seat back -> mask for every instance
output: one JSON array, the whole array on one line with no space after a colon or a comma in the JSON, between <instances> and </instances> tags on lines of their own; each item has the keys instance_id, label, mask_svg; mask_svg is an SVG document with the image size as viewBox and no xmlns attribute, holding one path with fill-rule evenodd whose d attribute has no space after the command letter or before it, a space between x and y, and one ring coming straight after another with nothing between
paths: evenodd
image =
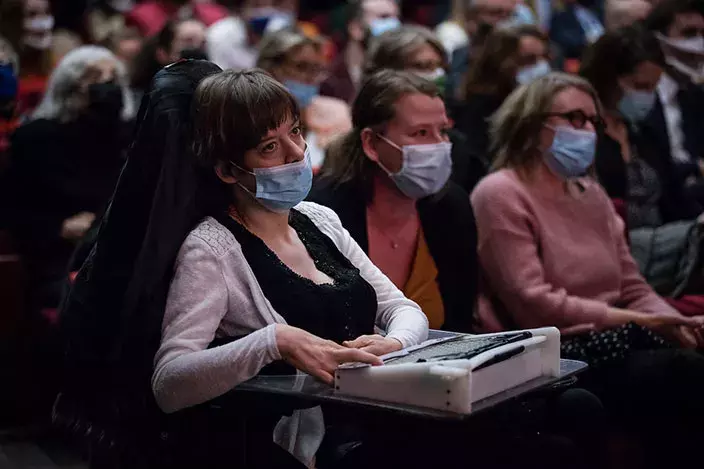
<instances>
[{"instance_id":1,"label":"seat back","mask_svg":"<svg viewBox=\"0 0 704 469\"><path fill-rule=\"evenodd\" d=\"M9 232L0 230L0 342L4 342L17 335L21 321L25 314L26 275L20 256L17 252Z\"/></svg>"}]
</instances>

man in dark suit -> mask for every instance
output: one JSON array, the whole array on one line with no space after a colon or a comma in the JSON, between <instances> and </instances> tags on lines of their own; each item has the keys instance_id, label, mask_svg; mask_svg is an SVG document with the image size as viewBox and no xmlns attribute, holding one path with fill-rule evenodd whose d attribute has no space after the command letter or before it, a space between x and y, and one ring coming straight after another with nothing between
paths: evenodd
<instances>
[{"instance_id":1,"label":"man in dark suit","mask_svg":"<svg viewBox=\"0 0 704 469\"><path fill-rule=\"evenodd\" d=\"M666 0L655 7L646 20L646 26L659 38L666 58L665 69L657 88L657 101L653 110L643 124L644 129L653 136L663 157L671 159L674 163L678 176L687 189L700 203L704 202L704 177L702 171L702 157L704 157L704 133L702 129L704 122L704 88L700 85L704 79L704 4L699 0Z\"/></svg>"}]
</instances>

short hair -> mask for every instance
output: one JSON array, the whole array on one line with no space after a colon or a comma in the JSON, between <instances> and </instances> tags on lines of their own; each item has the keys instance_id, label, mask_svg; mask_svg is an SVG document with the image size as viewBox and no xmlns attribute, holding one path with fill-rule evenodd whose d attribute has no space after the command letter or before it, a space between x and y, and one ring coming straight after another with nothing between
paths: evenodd
<instances>
[{"instance_id":1,"label":"short hair","mask_svg":"<svg viewBox=\"0 0 704 469\"><path fill-rule=\"evenodd\" d=\"M560 72L553 72L514 90L490 119L491 149L495 157L493 168L497 170L504 168L512 168L524 174L531 172L542 158L536 150L539 144L540 132L544 122L545 114L549 112L556 96L565 89L575 88L588 94L594 101L597 111L601 114L600 103L592 86L584 78Z\"/></svg>"},{"instance_id":2,"label":"short hair","mask_svg":"<svg viewBox=\"0 0 704 469\"><path fill-rule=\"evenodd\" d=\"M532 25L521 25L512 27L496 29L488 35L478 55L469 69L464 88L464 97L477 93L484 94L495 94L503 97L508 95L516 86L516 76L519 67L516 60L520 45L521 38L528 36L536 38L544 42L548 47L548 39L540 29Z\"/></svg>"},{"instance_id":3,"label":"short hair","mask_svg":"<svg viewBox=\"0 0 704 469\"><path fill-rule=\"evenodd\" d=\"M207 167L214 168L220 162L235 162L240 164L245 152L255 147L270 130L277 128L289 118L296 120L300 119L300 110L295 98L289 93L285 87L263 70L255 69L244 71L227 70L206 78L197 88L194 99L194 151L200 163Z\"/></svg>"},{"instance_id":4,"label":"short hair","mask_svg":"<svg viewBox=\"0 0 704 469\"><path fill-rule=\"evenodd\" d=\"M647 17L644 22L647 29L667 35L667 31L674 21L677 15L687 13L697 13L704 16L704 2L701 0L664 0L656 5Z\"/></svg>"},{"instance_id":5,"label":"short hair","mask_svg":"<svg viewBox=\"0 0 704 469\"><path fill-rule=\"evenodd\" d=\"M384 33L373 41L368 52L364 71L366 75L371 75L382 69L402 70L406 68L409 55L424 45L430 45L440 56L443 60L443 66L447 68L447 53L435 34L430 30L421 26L404 26Z\"/></svg>"},{"instance_id":6,"label":"short hair","mask_svg":"<svg viewBox=\"0 0 704 469\"><path fill-rule=\"evenodd\" d=\"M591 83L603 104L608 108L613 107L616 98L619 94L618 81L619 77L633 73L641 63L650 62L663 66L665 60L658 41L652 33L637 25L635 25L606 33L595 43L585 51L579 74Z\"/></svg>"},{"instance_id":7,"label":"short hair","mask_svg":"<svg viewBox=\"0 0 704 469\"><path fill-rule=\"evenodd\" d=\"M80 110L77 103L76 94L79 88L79 82L90 65L99 61L108 59L116 62L116 82L122 88L123 100L122 119L130 119L135 113L135 107L132 95L128 85L127 71L121 61L108 49L98 46L89 45L78 47L65 55L58 64L50 76L44 97L32 115L32 119L54 119L65 120L74 118Z\"/></svg>"},{"instance_id":8,"label":"short hair","mask_svg":"<svg viewBox=\"0 0 704 469\"><path fill-rule=\"evenodd\" d=\"M321 51L324 45L322 39L315 37L310 37L295 29L283 29L272 33L266 34L259 45L259 55L257 61L256 66L270 73L277 67L284 63L289 54L293 51L309 45Z\"/></svg>"},{"instance_id":9,"label":"short hair","mask_svg":"<svg viewBox=\"0 0 704 469\"><path fill-rule=\"evenodd\" d=\"M13 47L9 40L1 36L0 37L0 50L3 50L6 55L7 55L8 61L12 66L15 73L19 74L19 57L16 51Z\"/></svg>"},{"instance_id":10,"label":"short hair","mask_svg":"<svg viewBox=\"0 0 704 469\"><path fill-rule=\"evenodd\" d=\"M352 105L352 130L331 143L321 170L321 177L331 183L337 185L347 182L353 182L360 185L365 197L371 197L371 172L374 164L365 156L361 141L361 133L367 127L383 133L385 127L396 115L395 105L403 95L419 93L432 97L440 97L440 91L435 84L412 73L396 70L384 69L366 78L363 83Z\"/></svg>"}]
</instances>

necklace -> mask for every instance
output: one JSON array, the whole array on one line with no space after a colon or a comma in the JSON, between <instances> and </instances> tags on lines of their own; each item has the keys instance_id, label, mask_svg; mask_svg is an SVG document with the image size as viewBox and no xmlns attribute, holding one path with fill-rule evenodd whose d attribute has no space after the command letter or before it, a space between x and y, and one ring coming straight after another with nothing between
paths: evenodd
<instances>
[{"instance_id":1,"label":"necklace","mask_svg":"<svg viewBox=\"0 0 704 469\"><path fill-rule=\"evenodd\" d=\"M392 249L395 250L399 248L402 241L406 240L401 239L406 232L406 228L415 221L413 218L411 218L392 234L386 231L376 224L372 224L372 228L388 240ZM413 234L414 239L417 233L415 231Z\"/></svg>"}]
</instances>

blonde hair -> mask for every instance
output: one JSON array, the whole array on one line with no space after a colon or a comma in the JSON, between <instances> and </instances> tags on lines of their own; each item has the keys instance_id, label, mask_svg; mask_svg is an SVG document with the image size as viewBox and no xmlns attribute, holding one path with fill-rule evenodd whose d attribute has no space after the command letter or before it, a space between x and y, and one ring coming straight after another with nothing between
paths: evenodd
<instances>
[{"instance_id":1,"label":"blonde hair","mask_svg":"<svg viewBox=\"0 0 704 469\"><path fill-rule=\"evenodd\" d=\"M309 45L321 51L324 45L323 40L317 37L310 37L296 30L284 29L265 35L260 44L259 49L259 55L257 60L256 67L260 68L270 73L284 62L289 54L296 49Z\"/></svg>"},{"instance_id":2,"label":"blonde hair","mask_svg":"<svg viewBox=\"0 0 704 469\"><path fill-rule=\"evenodd\" d=\"M491 150L494 155L493 170L511 168L524 173L533 171L542 156L536 150L539 144L540 132L547 114L551 110L555 96L564 90L574 88L584 92L592 98L599 114L601 114L601 106L595 91L587 81L580 77L559 72L553 72L515 90L508 96L501 106L490 119Z\"/></svg>"}]
</instances>

